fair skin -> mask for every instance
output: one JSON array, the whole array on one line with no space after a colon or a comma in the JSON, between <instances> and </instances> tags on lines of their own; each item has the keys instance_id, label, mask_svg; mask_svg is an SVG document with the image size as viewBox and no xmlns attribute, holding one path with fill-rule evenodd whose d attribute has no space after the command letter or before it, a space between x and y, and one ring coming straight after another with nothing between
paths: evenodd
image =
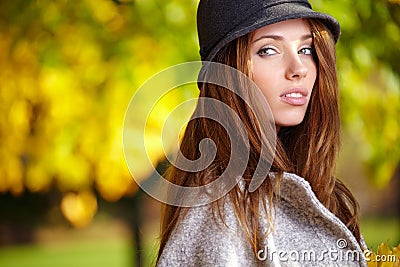
<instances>
[{"instance_id":1,"label":"fair skin","mask_svg":"<svg viewBox=\"0 0 400 267\"><path fill-rule=\"evenodd\" d=\"M252 65L252 73L255 84L259 87L266 99L270 107L278 129L282 126L292 126L300 124L304 118L310 99L313 87L316 80L317 73L316 64L313 58L313 41L309 25L304 19L293 19L269 25L256 30L252 35L250 50Z\"/></svg>"}]
</instances>

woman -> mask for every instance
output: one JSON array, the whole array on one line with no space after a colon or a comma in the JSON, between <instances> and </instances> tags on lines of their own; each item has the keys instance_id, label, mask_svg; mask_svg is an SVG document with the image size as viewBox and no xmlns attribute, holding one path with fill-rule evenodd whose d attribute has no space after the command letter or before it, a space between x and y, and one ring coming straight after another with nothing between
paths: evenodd
<instances>
[{"instance_id":1,"label":"woman","mask_svg":"<svg viewBox=\"0 0 400 267\"><path fill-rule=\"evenodd\" d=\"M213 120L199 117L209 107L223 119L225 113L212 105L205 106L203 99L214 99L222 102L237 114L240 124L233 116L230 120L232 128L244 127L245 132L238 130L240 136L248 136L235 142L245 144L249 152L244 172L240 174L238 182L228 194L209 204L196 207L165 206L163 217L160 248L157 262L157 266L366 266L363 251L365 247L359 230L359 206L347 187L333 176L336 157L339 149L340 122L338 106L338 89L335 58L335 45L340 33L339 23L331 16L313 11L308 1L260 0L243 1L223 0L200 0L197 17L200 51L204 64L199 78L200 98L192 119L188 124L180 145L183 156L193 161L202 157L200 142L206 138L213 140L217 151L209 165L205 169L193 172L170 166L166 175L171 182L183 186L201 186L217 180L228 166L234 144L229 141L228 131ZM266 114L265 120L259 119L256 107L260 101L255 96L260 92L269 105L274 121L274 133L262 123L270 120ZM258 88L240 78L236 79L230 74L210 67L209 61L220 63L235 68L251 79ZM223 86L206 81L213 75L240 89L234 92ZM271 170L263 175L261 181L255 174L260 163L264 166L271 166ZM271 157L264 157L262 149L272 144L277 147L275 151L268 150ZM233 170L230 174L233 180L236 174ZM255 188L252 184L258 179L259 183Z\"/></svg>"}]
</instances>

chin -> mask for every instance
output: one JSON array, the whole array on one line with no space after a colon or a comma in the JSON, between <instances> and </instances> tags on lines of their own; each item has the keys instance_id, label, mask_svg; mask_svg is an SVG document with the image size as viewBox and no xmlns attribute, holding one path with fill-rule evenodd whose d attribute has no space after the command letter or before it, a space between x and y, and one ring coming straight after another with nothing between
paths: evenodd
<instances>
[{"instance_id":1,"label":"chin","mask_svg":"<svg viewBox=\"0 0 400 267\"><path fill-rule=\"evenodd\" d=\"M306 109L290 109L292 110L288 110L282 111L284 110L278 110L274 115L274 112L272 112L275 120L275 124L276 126L285 127L294 126L298 125L303 122L303 121L305 117Z\"/></svg>"},{"instance_id":2,"label":"chin","mask_svg":"<svg viewBox=\"0 0 400 267\"><path fill-rule=\"evenodd\" d=\"M304 120L304 116L297 118L279 119L275 119L275 125L281 127L286 127L299 125Z\"/></svg>"}]
</instances>

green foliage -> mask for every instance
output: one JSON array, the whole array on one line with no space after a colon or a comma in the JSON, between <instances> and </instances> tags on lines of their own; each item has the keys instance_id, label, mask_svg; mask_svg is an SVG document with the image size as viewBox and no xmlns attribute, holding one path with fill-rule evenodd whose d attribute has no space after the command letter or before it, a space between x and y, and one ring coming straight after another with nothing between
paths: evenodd
<instances>
[{"instance_id":1,"label":"green foliage","mask_svg":"<svg viewBox=\"0 0 400 267\"><path fill-rule=\"evenodd\" d=\"M400 40L400 2L392 0L371 0L353 1L349 0L331 1L313 0L314 8L331 14L336 17L341 24L342 34L338 44L338 63L339 81L341 88L341 115L343 122L345 134L349 134L353 140L359 140L360 148L354 154L361 154L361 160L364 164L366 174L376 186L383 187L388 184L400 162L400 122L399 118L400 110L400 52L399 48Z\"/></svg>"}]
</instances>

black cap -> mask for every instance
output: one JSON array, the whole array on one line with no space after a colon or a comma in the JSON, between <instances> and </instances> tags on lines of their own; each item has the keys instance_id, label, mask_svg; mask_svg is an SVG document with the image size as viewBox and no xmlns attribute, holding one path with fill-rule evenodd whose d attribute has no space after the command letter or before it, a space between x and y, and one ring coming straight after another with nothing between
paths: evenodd
<instances>
[{"instance_id":1,"label":"black cap","mask_svg":"<svg viewBox=\"0 0 400 267\"><path fill-rule=\"evenodd\" d=\"M319 19L331 31L336 43L340 34L340 26L336 19L329 15L323 13L315 12L307 0L210 0L200 0L197 12L197 25L200 48L200 54L203 61L211 61L220 49L227 44L237 38L264 26L286 20L302 18L312 18Z\"/></svg>"}]
</instances>

